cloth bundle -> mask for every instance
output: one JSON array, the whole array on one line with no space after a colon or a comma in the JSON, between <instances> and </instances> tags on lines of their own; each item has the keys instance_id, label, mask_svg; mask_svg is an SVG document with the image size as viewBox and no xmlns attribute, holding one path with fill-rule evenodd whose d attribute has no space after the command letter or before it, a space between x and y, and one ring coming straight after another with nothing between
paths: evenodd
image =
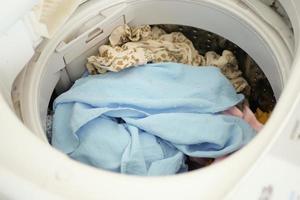
<instances>
[{"instance_id":1,"label":"cloth bundle","mask_svg":"<svg viewBox=\"0 0 300 200\"><path fill-rule=\"evenodd\" d=\"M237 94L232 85L217 67L204 67L198 68L188 65L172 63L146 64L136 68L131 68L115 73L109 73L84 77L76 81L71 89L57 98L54 103L55 112L53 126L52 145L74 159L96 167L116 172L139 175L168 175L188 171L185 162L186 156L204 158L218 158L236 151L249 142L255 134L255 130L241 118L234 116L223 114L223 111L228 110L243 100L243 94Z\"/></svg>"},{"instance_id":2,"label":"cloth bundle","mask_svg":"<svg viewBox=\"0 0 300 200\"><path fill-rule=\"evenodd\" d=\"M104 73L108 71L118 72L119 71L129 67L138 66L149 63L168 62L173 62L187 64L195 66L215 66L221 69L222 73L230 80L237 92L242 92L248 96L250 92L250 87L247 82L242 76L242 73L239 69L237 61L233 53L227 50L224 50L221 56L212 51L207 52L204 56L200 55L193 45L193 43L180 32L175 32L168 34L163 30L157 27L151 27L147 25L135 27L130 27L126 24L115 29L109 37L109 45L103 45L99 47L99 55L89 57L86 65L90 74Z\"/></svg>"}]
</instances>

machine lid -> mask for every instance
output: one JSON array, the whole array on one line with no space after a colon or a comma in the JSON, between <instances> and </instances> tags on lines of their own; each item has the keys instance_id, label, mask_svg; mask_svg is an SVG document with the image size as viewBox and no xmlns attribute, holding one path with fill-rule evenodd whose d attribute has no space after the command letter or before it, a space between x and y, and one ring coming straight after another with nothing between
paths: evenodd
<instances>
[{"instance_id":1,"label":"machine lid","mask_svg":"<svg viewBox=\"0 0 300 200\"><path fill-rule=\"evenodd\" d=\"M87 0L21 0L23 1L15 0L9 0L11 1L6 1L1 5L0 10L1 15L0 22L0 34L5 32L11 27L19 20L24 18L26 16L30 18L30 24L36 32L39 35L47 38L51 38L54 34L67 20L73 13L79 5Z\"/></svg>"},{"instance_id":2,"label":"machine lid","mask_svg":"<svg viewBox=\"0 0 300 200\"><path fill-rule=\"evenodd\" d=\"M51 38L56 32L67 20L74 12L79 6L81 4L87 0L42 0L33 10L34 14L33 16L35 20L36 20L34 24L41 35L42 36L47 38Z\"/></svg>"},{"instance_id":3,"label":"machine lid","mask_svg":"<svg viewBox=\"0 0 300 200\"><path fill-rule=\"evenodd\" d=\"M38 3L39 0L21 0L23 1L15 0L8 0L10 1L5 1L1 2L0 11L1 15L0 20L0 34L4 32L7 32L5 31L19 20L17 19L19 19L32 9L33 6Z\"/></svg>"},{"instance_id":4,"label":"machine lid","mask_svg":"<svg viewBox=\"0 0 300 200\"><path fill-rule=\"evenodd\" d=\"M15 0L9 0L2 3L0 7L0 11L1 15L0 20L0 54L1 58L0 63L0 78L1 82L0 85L3 89L3 94L6 99L10 99L13 83L17 76L20 72L33 56L38 45L44 38L51 38L73 13L81 3L85 2L87 0L21 0L23 1Z\"/></svg>"}]
</instances>

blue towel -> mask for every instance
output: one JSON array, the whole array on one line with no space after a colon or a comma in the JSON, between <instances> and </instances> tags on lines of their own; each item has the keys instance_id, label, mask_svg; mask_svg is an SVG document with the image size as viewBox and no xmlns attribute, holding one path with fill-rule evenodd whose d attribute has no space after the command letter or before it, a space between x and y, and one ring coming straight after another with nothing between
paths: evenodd
<instances>
[{"instance_id":1,"label":"blue towel","mask_svg":"<svg viewBox=\"0 0 300 200\"><path fill-rule=\"evenodd\" d=\"M65 153L74 159L96 167L122 173L140 175L168 175L186 171L185 156L217 158L236 151L251 140L255 132L247 123L240 118L219 113L237 104L243 100L243 95L237 94L229 81L222 74L218 68L212 67L193 67L188 65L171 63L156 63L127 69L117 73L108 73L101 75L88 76L77 80L71 89L57 98L54 103L54 117L52 142L53 146Z\"/></svg>"}]
</instances>

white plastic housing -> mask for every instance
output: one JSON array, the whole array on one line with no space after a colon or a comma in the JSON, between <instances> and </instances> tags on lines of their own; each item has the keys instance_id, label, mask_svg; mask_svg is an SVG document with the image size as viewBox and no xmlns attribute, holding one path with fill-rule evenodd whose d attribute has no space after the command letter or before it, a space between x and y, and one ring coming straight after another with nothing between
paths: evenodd
<instances>
[{"instance_id":1,"label":"white plastic housing","mask_svg":"<svg viewBox=\"0 0 300 200\"><path fill-rule=\"evenodd\" d=\"M286 128L295 124L299 113L290 112L291 108L296 108L300 82L299 78L300 68L295 66L299 65L298 34L296 37L294 56L286 39L263 18L240 1L232 0L147 0L141 1L127 0L116 0L114 1L91 1L81 6L77 12L52 39L44 42L38 48L34 57L17 80L19 87L14 91L17 97L15 104L19 104L22 118L31 131L24 126L6 104L4 99L0 95L0 120L3 122L0 133L5 140L0 140L0 156L1 162L0 169L6 171L4 179L0 179L0 184L9 184L24 188L23 194L34 199L34 195L30 191L39 191L39 198L91 199L222 199L237 185L242 177L246 178L240 185L247 188L247 174L257 160L268 155L268 151L280 136L290 134L283 130L294 131ZM111 30L122 23L128 23L132 25L143 24L179 24L197 27L216 33L234 42L248 53L261 67L268 78L279 102L271 118L266 126L250 144L221 163L194 172L173 176L148 178L120 175L86 166L70 159L49 146L46 141L43 127L50 97L56 85L63 91L69 87L72 82L80 76L83 70L86 56L96 53L97 45L104 43ZM14 195L15 189L8 188L4 193L0 194L5 197ZM292 23L299 25L298 15L291 9L290 14L294 17ZM284 145L294 145L293 141L287 140ZM236 196L240 188L230 194ZM295 34L299 33L296 27Z\"/></svg>"}]
</instances>

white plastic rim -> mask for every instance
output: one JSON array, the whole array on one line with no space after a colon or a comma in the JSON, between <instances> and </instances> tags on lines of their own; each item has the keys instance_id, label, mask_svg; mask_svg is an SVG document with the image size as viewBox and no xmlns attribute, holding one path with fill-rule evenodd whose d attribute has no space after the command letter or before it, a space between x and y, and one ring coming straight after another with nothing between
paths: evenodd
<instances>
[{"instance_id":1,"label":"white plastic rim","mask_svg":"<svg viewBox=\"0 0 300 200\"><path fill-rule=\"evenodd\" d=\"M28 130L20 123L9 109L0 104L0 109L7 113L6 118L10 118L13 123L3 124L3 130L14 129L7 141L0 146L0 153L12 149L9 157L2 153L4 166L22 179L50 193L54 193L68 199L145 199L164 198L181 199L185 198L196 199L221 199L237 182L248 170L280 127L280 119L283 123L284 112L287 112L286 103L292 104L293 91L289 91L288 95L282 97L284 103L279 102L270 121L260 134L247 146L221 163L205 168L201 170L174 176L146 178L122 175L92 168L74 161L39 140L36 136L44 139L40 118L40 101L39 97L42 83L49 76L56 73L45 67L50 56L54 51L60 41L73 29L77 28L89 16L122 1L109 2L105 1L95 1L84 5L79 13L73 17L53 39L44 44L38 60L26 69L26 82L24 82L23 104L22 113L26 124L32 131ZM274 63L274 69L270 68L270 73L264 70L267 75L277 77L279 83L278 90L280 94L287 78L292 59L284 45L274 33L248 9L232 1L225 0L221 1L201 0L196 1L172 0L167 1L127 1L126 6L132 5L131 10L136 14L131 22L132 24L149 23L172 23L188 25L205 29L226 37L241 47L249 54L263 67L263 57L254 51L260 48L247 45L249 38L238 37L223 26L217 27L213 22L196 24L201 20L190 21L178 14L175 19L170 12L165 12L171 8L194 17L198 15L193 9L208 9L202 14L208 14L216 20L229 20L237 30L251 33L250 38L256 38L257 44L261 43L264 52L271 57L269 63ZM159 6L152 20L141 17L149 13L148 8L156 4ZM5 120L4 116L0 115L1 119ZM26 158L20 159L25 154ZM294 77L292 81L297 82ZM136 16L140 14L140 19ZM163 14L165 18L160 18Z\"/></svg>"}]
</instances>

